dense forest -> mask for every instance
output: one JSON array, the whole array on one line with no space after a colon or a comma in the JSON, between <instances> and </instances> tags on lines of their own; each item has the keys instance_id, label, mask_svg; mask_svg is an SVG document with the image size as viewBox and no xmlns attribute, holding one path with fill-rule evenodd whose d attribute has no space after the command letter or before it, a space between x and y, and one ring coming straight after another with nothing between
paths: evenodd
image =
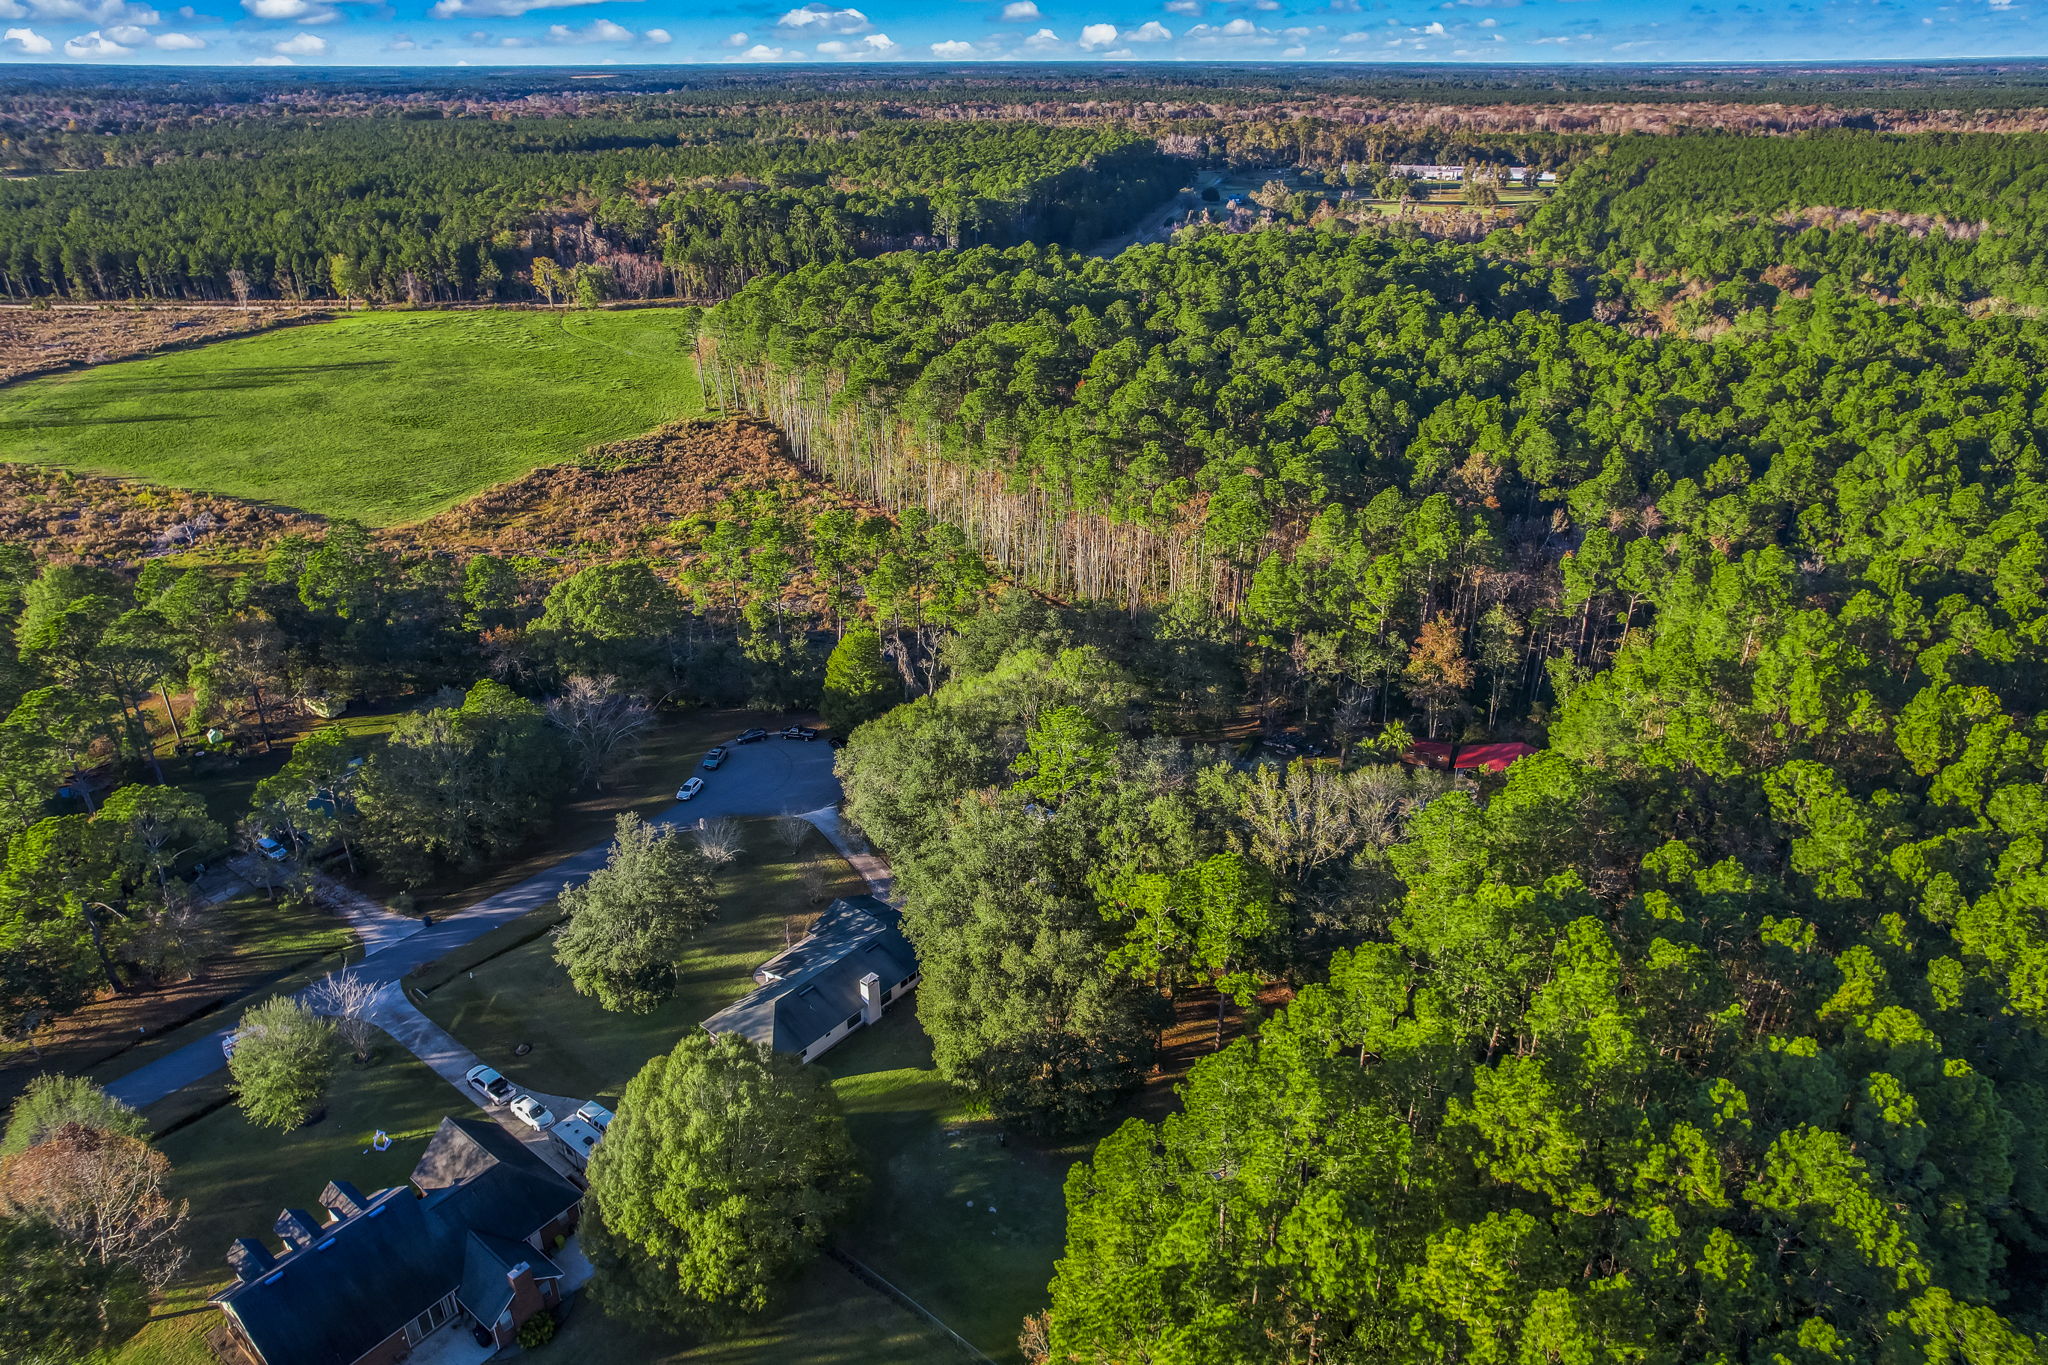
<instances>
[{"instance_id":1,"label":"dense forest","mask_svg":"<svg viewBox=\"0 0 2048 1365\"><path fill-rule=\"evenodd\" d=\"M19 296L444 300L553 297L547 266L536 276L533 263L602 270L605 294L721 296L763 271L918 245L1088 240L1122 223L1130 196L1156 200L1179 185L1152 143L1108 128L1044 129L1025 124L895 124L806 134L781 119L674 122L376 118L313 122L238 123L166 136L145 132L100 142L101 170L0 183L0 291Z\"/></svg>"},{"instance_id":2,"label":"dense forest","mask_svg":"<svg viewBox=\"0 0 2048 1365\"><path fill-rule=\"evenodd\" d=\"M1820 282L1919 304L2038 305L2048 300L2048 138L1933 135L1908 137L1845 133L1790 140L1748 138L1626 139L1592 163L1528 222L1523 240L1505 245L1543 260L1598 267L1612 291L1648 308L1683 299L1693 317L1727 317L1783 292L1801 292Z\"/></svg>"},{"instance_id":3,"label":"dense forest","mask_svg":"<svg viewBox=\"0 0 2048 1365\"><path fill-rule=\"evenodd\" d=\"M319 805L329 820L287 851L292 876L339 856L413 887L516 851L569 793L598 780L602 707L815 706L841 734L846 816L891 865L934 1068L1004 1135L1082 1147L1067 1179L1065 1252L1018 1345L1032 1365L1389 1365L1544 1361L1660 1365L2040 1365L2048 1349L2048 373L2042 137L2026 132L1595 133L1469 128L1442 138L1265 114L1265 104L1345 77L1251 74L1183 128L850 117L838 109L682 118L287 118L109 137L103 168L0 187L9 287L24 293L267 291L436 298L544 288L540 258L708 298L696 358L710 399L772 420L814 477L747 491L598 554L457 553L336 523L235 562L74 563L59 544L0 547L0 1006L26 1024L180 969L204 930L170 895L151 832L195 815L152 779L151 695L266 736L273 708L402 695L424 702L366 755L317 730L255 794L245 838ZM1286 214L1094 257L1068 247L1206 172L1328 168L1456 147L1466 160L1569 167L1558 193L1482 242L1431 241L1412 223ZM1904 70L1827 78L1731 71L1707 95L1944 99L1940 77ZM1644 73L1612 72L1543 99L1697 99ZM1444 772L1424 760L1479 741L1516 741L1497 770ZM49 792L95 769L125 782L90 811ZM627 1242L604 1263L637 1298L665 1301ZM1131 1112L1132 1097L1194 1050L1173 1103ZM762 98L783 78L749 74L673 97ZM1531 78L1479 72L1455 97L1486 106ZM1055 98L1058 79L1020 76L988 97ZM905 104L961 93L934 75ZM1074 93L1129 96L1116 75Z\"/></svg>"}]
</instances>

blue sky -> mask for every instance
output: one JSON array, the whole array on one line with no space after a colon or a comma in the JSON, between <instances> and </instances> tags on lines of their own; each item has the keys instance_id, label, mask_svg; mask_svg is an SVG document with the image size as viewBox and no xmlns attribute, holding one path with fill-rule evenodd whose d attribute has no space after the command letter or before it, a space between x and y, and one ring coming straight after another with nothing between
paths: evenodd
<instances>
[{"instance_id":1,"label":"blue sky","mask_svg":"<svg viewBox=\"0 0 2048 1365\"><path fill-rule=\"evenodd\" d=\"M193 0L0 0L0 62L238 65L455 65L773 62L1278 59L1327 61L1596 62L1882 59L2040 55L2048 51L2048 0L1346 0L878 0L754 3L749 0Z\"/></svg>"}]
</instances>

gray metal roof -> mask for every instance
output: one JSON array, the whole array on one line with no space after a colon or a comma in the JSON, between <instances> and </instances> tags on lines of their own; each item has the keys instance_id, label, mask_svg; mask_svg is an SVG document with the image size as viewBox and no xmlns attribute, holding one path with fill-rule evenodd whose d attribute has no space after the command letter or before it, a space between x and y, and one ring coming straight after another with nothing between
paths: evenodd
<instances>
[{"instance_id":1,"label":"gray metal roof","mask_svg":"<svg viewBox=\"0 0 2048 1365\"><path fill-rule=\"evenodd\" d=\"M758 969L755 976L776 978L702 1022L712 1034L735 1033L779 1051L799 1054L862 1011L858 981L872 971L887 989L917 975L916 955L900 929L900 913L875 896L858 896L834 901L821 915L806 938Z\"/></svg>"}]
</instances>

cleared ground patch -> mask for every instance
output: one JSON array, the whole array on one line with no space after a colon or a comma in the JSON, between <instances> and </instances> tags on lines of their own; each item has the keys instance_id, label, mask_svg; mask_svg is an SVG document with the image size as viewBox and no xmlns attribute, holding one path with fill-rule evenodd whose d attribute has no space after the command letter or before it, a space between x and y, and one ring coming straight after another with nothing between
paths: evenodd
<instances>
[{"instance_id":1,"label":"cleared ground patch","mask_svg":"<svg viewBox=\"0 0 2048 1365\"><path fill-rule=\"evenodd\" d=\"M698 410L700 402L682 313L667 308L621 311L489 311L365 313L163 355L32 380L0 392L0 462L36 462L231 495L384 526L429 515L476 491Z\"/></svg>"}]
</instances>

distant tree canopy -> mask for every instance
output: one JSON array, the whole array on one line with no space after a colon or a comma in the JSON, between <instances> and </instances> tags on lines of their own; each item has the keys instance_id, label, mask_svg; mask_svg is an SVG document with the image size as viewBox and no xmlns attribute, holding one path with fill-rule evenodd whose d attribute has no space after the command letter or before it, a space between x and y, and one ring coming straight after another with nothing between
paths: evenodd
<instances>
[{"instance_id":1,"label":"distant tree canopy","mask_svg":"<svg viewBox=\"0 0 2048 1365\"><path fill-rule=\"evenodd\" d=\"M1150 141L1105 127L1051 128L1028 122L978 124L868 123L852 137L818 136L777 117L631 122L526 117L503 120L236 121L172 134L140 133L107 142L92 174L0 182L0 291L19 296L222 298L245 289L260 298L442 300L547 295L533 264L604 267L612 290L631 296L723 296L761 273L913 245L1085 240L1111 230L1131 193L1152 199L1171 190L1172 171Z\"/></svg>"},{"instance_id":2,"label":"distant tree canopy","mask_svg":"<svg viewBox=\"0 0 2048 1365\"><path fill-rule=\"evenodd\" d=\"M1916 136L1832 132L1805 137L1626 138L1590 161L1503 246L1548 262L1582 264L1606 273L1604 284L1648 307L1678 306L1687 320L1725 319L1784 293L1824 286L1929 304L2001 303L2037 307L2048 300L2048 134L1931 134Z\"/></svg>"}]
</instances>

